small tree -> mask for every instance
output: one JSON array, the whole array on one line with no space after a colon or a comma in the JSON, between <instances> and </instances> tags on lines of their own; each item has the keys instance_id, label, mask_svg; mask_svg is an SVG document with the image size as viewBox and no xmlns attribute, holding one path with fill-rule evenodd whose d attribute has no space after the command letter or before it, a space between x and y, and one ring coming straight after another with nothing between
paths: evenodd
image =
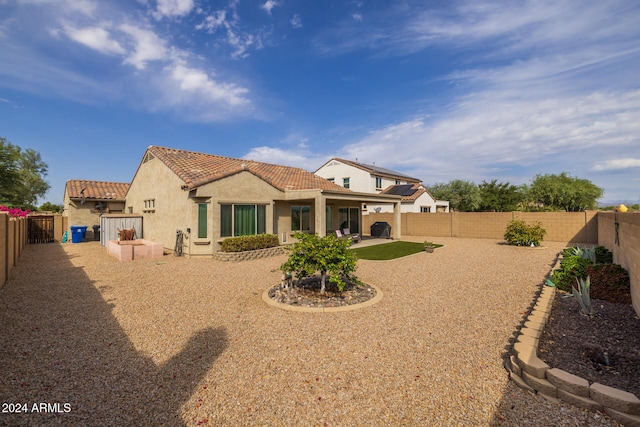
<instances>
[{"instance_id":1,"label":"small tree","mask_svg":"<svg viewBox=\"0 0 640 427\"><path fill-rule=\"evenodd\" d=\"M313 276L318 271L321 276L321 294L326 293L326 279L329 275L330 282L335 283L340 291L344 290L346 284L344 279L355 280L352 274L356 269L357 259L354 253L348 249L352 241L345 239L339 239L333 234L321 238L314 234L296 233L294 237L299 241L287 248L291 253L287 261L279 268L286 273L294 273L297 280Z\"/></svg>"}]
</instances>

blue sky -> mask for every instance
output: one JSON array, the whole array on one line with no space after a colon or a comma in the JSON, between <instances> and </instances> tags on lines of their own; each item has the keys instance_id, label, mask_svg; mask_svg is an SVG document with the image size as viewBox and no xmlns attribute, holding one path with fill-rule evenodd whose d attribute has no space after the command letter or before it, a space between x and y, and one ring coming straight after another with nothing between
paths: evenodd
<instances>
[{"instance_id":1,"label":"blue sky","mask_svg":"<svg viewBox=\"0 0 640 427\"><path fill-rule=\"evenodd\" d=\"M130 182L146 147L157 145L302 167L312 172L333 156L387 167L421 179L426 185L458 179L480 182L493 179L514 184L528 183L538 174L565 172L588 180L605 189L604 201L640 201L640 5L634 1L443 1L183 0L94 1L90 0L0 0L0 135L17 145L38 150L49 167L50 191L42 201L61 203L68 178Z\"/></svg>"}]
</instances>

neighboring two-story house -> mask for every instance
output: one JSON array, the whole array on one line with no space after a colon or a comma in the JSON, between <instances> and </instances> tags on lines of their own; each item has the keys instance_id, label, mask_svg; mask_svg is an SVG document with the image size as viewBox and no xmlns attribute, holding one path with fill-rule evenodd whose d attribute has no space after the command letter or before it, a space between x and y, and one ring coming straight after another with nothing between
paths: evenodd
<instances>
[{"instance_id":1,"label":"neighboring two-story house","mask_svg":"<svg viewBox=\"0 0 640 427\"><path fill-rule=\"evenodd\" d=\"M343 187L356 192L402 196L401 212L449 212L449 202L436 200L422 184L419 179L388 169L375 165L365 164L337 158L332 158L318 169L315 174ZM394 207L383 204L368 203L362 205L362 214L373 212L392 212Z\"/></svg>"}]
</instances>

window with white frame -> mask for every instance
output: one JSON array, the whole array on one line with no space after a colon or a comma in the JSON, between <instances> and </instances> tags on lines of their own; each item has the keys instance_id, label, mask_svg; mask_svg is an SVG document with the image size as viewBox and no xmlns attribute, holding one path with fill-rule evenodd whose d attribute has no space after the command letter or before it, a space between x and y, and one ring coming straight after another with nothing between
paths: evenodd
<instances>
[{"instance_id":1,"label":"window with white frame","mask_svg":"<svg viewBox=\"0 0 640 427\"><path fill-rule=\"evenodd\" d=\"M344 179L343 177L343 187L349 189L350 187L350 179L349 177L345 177Z\"/></svg>"},{"instance_id":2,"label":"window with white frame","mask_svg":"<svg viewBox=\"0 0 640 427\"><path fill-rule=\"evenodd\" d=\"M377 177L376 175L375 180L375 186L376 190L381 190L382 188L382 177Z\"/></svg>"},{"instance_id":3,"label":"window with white frame","mask_svg":"<svg viewBox=\"0 0 640 427\"><path fill-rule=\"evenodd\" d=\"M421 206L420 208L420 212L423 213L430 213L431 211L431 207L429 206Z\"/></svg>"}]
</instances>

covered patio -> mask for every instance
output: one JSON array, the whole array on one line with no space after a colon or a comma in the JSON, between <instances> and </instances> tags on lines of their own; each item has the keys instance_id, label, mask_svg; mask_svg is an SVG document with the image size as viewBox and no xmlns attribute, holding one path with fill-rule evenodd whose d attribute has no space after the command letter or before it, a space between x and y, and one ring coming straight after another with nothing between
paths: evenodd
<instances>
[{"instance_id":1,"label":"covered patio","mask_svg":"<svg viewBox=\"0 0 640 427\"><path fill-rule=\"evenodd\" d=\"M380 195L374 194L314 189L312 190L286 190L283 199L275 201L276 233L280 237L281 243L288 243L297 230L304 233L313 233L323 236L347 228L353 233L368 234L369 230L362 230L362 204L387 204L393 206L393 222L391 226L391 238L396 239L401 239L401 196L393 195Z\"/></svg>"}]
</instances>

